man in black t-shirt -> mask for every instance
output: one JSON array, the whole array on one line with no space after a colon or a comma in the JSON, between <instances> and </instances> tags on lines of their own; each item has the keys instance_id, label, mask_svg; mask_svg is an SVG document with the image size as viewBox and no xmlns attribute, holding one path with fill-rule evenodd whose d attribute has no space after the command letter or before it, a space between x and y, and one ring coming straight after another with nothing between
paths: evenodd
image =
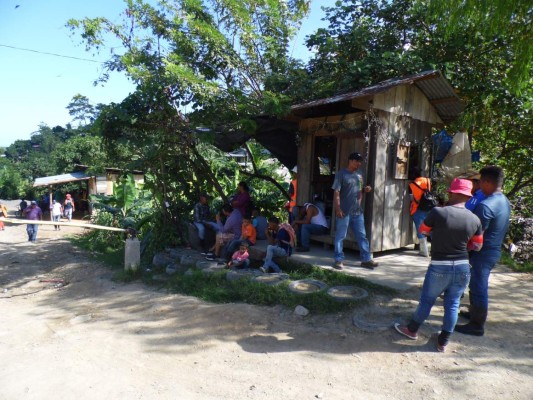
<instances>
[{"instance_id":1,"label":"man in black t-shirt","mask_svg":"<svg viewBox=\"0 0 533 400\"><path fill-rule=\"evenodd\" d=\"M470 268L468 258L468 250L479 251L483 243L482 227L479 218L464 207L466 202L471 196L472 182L464 179L454 179L450 185L448 206L435 208L431 210L420 227L420 232L432 236L431 261L425 277L419 304L409 323L405 327L397 323L393 326L401 334L413 340L418 338L417 332L420 326L430 314L431 309L439 295L444 292L444 315L442 329L437 339L437 350L441 352L445 351L449 338L455 327L461 296L469 283L470 275Z\"/></svg>"}]
</instances>

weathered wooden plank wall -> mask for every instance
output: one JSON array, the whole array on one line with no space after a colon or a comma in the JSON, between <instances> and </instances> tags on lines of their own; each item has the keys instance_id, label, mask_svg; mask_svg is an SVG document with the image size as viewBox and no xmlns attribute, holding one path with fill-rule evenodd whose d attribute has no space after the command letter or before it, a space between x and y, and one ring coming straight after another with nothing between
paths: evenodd
<instances>
[{"instance_id":1,"label":"weathered wooden plank wall","mask_svg":"<svg viewBox=\"0 0 533 400\"><path fill-rule=\"evenodd\" d=\"M371 134L370 143L365 143L362 133L355 135L340 128L333 129L334 125L324 126L324 122L332 123L363 118L361 113L324 117L310 118L301 122L300 129L303 133L301 144L298 151L299 184L298 191L298 203L308 200L311 195L311 185L313 162L315 136L333 135L338 138L336 170L346 167L348 155L355 150L368 156L368 165L364 165L366 183L373 185L373 193L366 196L365 213L367 232L372 252L378 252L403 247L414 243L414 228L409 212L408 179L395 179L394 168L398 140L419 144L428 139L434 126L442 123L434 108L420 90L413 85L404 85L393 88L386 92L374 95L372 109L366 113L369 120L378 120L370 127ZM426 171L424 175L429 175L430 156L429 147L423 145L421 168ZM345 242L346 247L357 247L353 235L350 231ZM332 215L331 237L335 233L334 215Z\"/></svg>"},{"instance_id":2,"label":"weathered wooden plank wall","mask_svg":"<svg viewBox=\"0 0 533 400\"><path fill-rule=\"evenodd\" d=\"M436 112L435 108L431 105L423 93L415 85L403 85L392 88L386 92L380 93L374 95L373 104L374 109L386 111L398 115L408 116L418 120L428 122L431 124L442 124L442 121Z\"/></svg>"}]
</instances>

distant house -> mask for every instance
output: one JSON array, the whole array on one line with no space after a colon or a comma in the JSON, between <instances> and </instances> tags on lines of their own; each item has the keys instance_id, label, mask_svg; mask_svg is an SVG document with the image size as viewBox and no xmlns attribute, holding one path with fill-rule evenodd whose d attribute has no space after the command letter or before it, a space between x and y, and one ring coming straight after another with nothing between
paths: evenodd
<instances>
[{"instance_id":1,"label":"distant house","mask_svg":"<svg viewBox=\"0 0 533 400\"><path fill-rule=\"evenodd\" d=\"M100 176L96 178L97 189L96 194L113 195L113 184L117 182L118 178L125 173L125 171L121 169L115 168L106 168L106 176ZM126 172L133 174L134 180L137 186L144 184L144 172L136 170Z\"/></svg>"},{"instance_id":2,"label":"distant house","mask_svg":"<svg viewBox=\"0 0 533 400\"><path fill-rule=\"evenodd\" d=\"M79 171L47 177L36 178L32 187L48 187L48 202L52 203L53 189L56 186L69 183L77 182L79 186L72 194L76 204L76 209L83 211L87 211L91 212L91 207L89 203L89 195L96 194L113 195L113 184L124 171L116 168L106 168L106 176L96 176L85 173L88 167L78 165L74 168ZM131 171L134 177L136 184L140 185L144 184L144 173L141 171ZM57 200L63 200L63 197Z\"/></svg>"}]
</instances>

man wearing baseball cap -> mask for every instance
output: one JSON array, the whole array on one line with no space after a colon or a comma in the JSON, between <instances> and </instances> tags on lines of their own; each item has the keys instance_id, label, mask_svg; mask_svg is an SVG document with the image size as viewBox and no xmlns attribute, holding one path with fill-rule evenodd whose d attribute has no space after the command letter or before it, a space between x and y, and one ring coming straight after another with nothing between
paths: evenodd
<instances>
[{"instance_id":1,"label":"man wearing baseball cap","mask_svg":"<svg viewBox=\"0 0 533 400\"><path fill-rule=\"evenodd\" d=\"M488 297L488 285L491 272L501 257L501 246L509 227L511 209L509 201L502 191L502 187L504 179L504 172L502 168L497 166L486 166L480 170L480 187L486 198L475 206L474 213L480 219L484 233L483 249L479 252L470 254L470 263L472 267L472 277L469 285L470 295L470 304L469 323L457 326L455 331L468 335L483 336L485 323L487 319L489 302Z\"/></svg>"},{"instance_id":2,"label":"man wearing baseball cap","mask_svg":"<svg viewBox=\"0 0 533 400\"><path fill-rule=\"evenodd\" d=\"M348 167L340 170L337 172L332 188L334 191L334 204L336 215L336 231L334 243L334 268L339 270L343 269L343 262L344 258L343 247L343 241L346 236L348 227L353 231L357 241L360 253L361 262L361 266L372 269L378 266L378 263L373 260L366 234L363 211L361 206L363 194L369 192L373 189L367 185L363 187L363 178L358 171L362 164L363 158L360 153L354 152L348 157Z\"/></svg>"},{"instance_id":3,"label":"man wearing baseball cap","mask_svg":"<svg viewBox=\"0 0 533 400\"><path fill-rule=\"evenodd\" d=\"M449 189L449 200L447 206L434 208L428 214L419 230L426 235L432 234L431 260L425 278L418 306L407 326L396 323L394 327L397 332L413 340L418 338L418 329L428 316L438 296L444 292L444 313L442 329L437 338L436 348L440 352L444 352L457 321L460 299L470 280L470 268L468 254L468 250L479 251L483 244L482 226L478 217L465 208L465 203L472 195L472 182L468 180L455 178L452 182Z\"/></svg>"}]
</instances>

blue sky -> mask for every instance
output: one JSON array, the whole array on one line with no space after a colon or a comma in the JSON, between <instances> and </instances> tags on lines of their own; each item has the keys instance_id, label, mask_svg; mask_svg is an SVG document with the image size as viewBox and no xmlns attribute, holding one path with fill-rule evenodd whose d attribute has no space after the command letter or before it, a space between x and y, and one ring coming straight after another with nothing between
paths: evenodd
<instances>
[{"instance_id":1,"label":"blue sky","mask_svg":"<svg viewBox=\"0 0 533 400\"><path fill-rule=\"evenodd\" d=\"M31 133L38 130L39 124L43 123L51 127L58 125L65 125L72 120L66 108L73 96L79 93L88 97L92 104L102 103L119 102L133 90L133 86L122 74L114 74L105 85L94 86L93 82L102 74L102 66L99 62L106 60L110 50L103 50L100 55L87 52L77 37L71 37L65 24L68 19L103 16L117 22L121 21L120 14L125 9L125 2L117 0L0 0L0 146L8 146L18 139L29 140ZM303 39L318 27L323 26L321 6L332 4L327 0L312 0L310 15L303 25L296 40L293 57L309 58L309 53L303 44ZM98 62L78 60L21 50L26 49L81 58Z\"/></svg>"}]
</instances>

